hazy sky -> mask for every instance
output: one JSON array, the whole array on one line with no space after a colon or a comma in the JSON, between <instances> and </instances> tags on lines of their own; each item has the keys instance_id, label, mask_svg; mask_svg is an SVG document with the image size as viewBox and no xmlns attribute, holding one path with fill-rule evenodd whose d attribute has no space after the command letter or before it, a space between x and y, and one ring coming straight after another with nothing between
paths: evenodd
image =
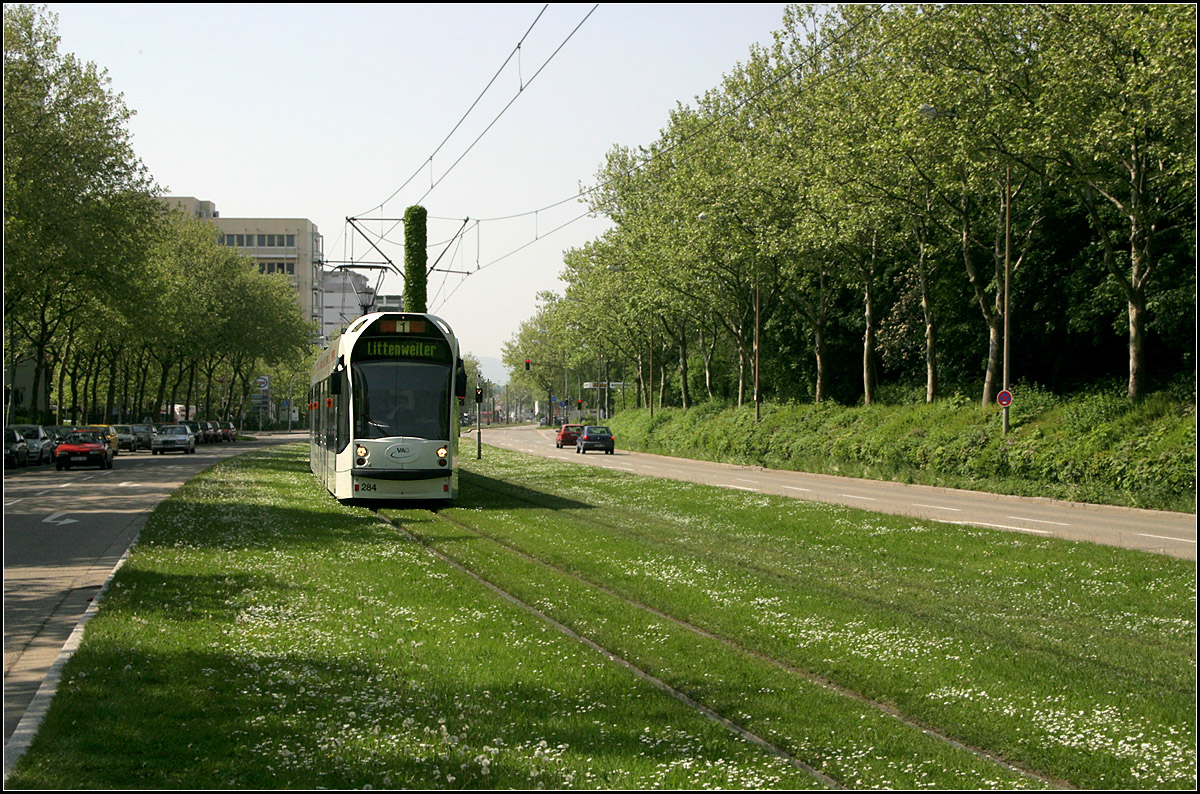
<instances>
[{"instance_id":1,"label":"hazy sky","mask_svg":"<svg viewBox=\"0 0 1200 794\"><path fill-rule=\"evenodd\" d=\"M485 375L502 380L500 369L486 365L534 311L539 290L558 291L563 249L580 246L608 228L604 219L583 218L585 206L569 199L591 184L610 147L653 143L677 103L690 104L781 26L784 4L183 4L51 4L59 19L60 49L103 67L135 116L130 125L135 149L165 193L213 201L223 217L304 217L318 224L327 261L380 261L365 239L346 224L346 217L362 218L369 232L386 235L383 251L402 268L402 229L381 219L399 218L417 202L429 211L429 243L449 242L469 218L466 235L429 252L441 269L472 272L431 274L428 308L452 324L467 351L485 361ZM402 292L397 276L384 282L382 292ZM457 124L482 94L483 98L456 131Z\"/></svg>"}]
</instances>

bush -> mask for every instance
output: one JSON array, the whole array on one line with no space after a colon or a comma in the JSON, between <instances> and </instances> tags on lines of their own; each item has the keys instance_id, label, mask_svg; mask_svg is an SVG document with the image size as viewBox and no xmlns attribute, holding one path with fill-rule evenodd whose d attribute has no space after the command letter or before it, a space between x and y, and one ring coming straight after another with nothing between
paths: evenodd
<instances>
[{"instance_id":1,"label":"bush","mask_svg":"<svg viewBox=\"0 0 1200 794\"><path fill-rule=\"evenodd\" d=\"M1196 436L1194 400L1179 400L1176 393L1162 392L1132 404L1115 386L1068 397L1057 396L1028 383L1012 388L1016 399L1010 413L1010 433L1003 437L1000 409L983 407L961 394L933 403L845 407L830 403L818 405L763 404L757 423L753 406L732 407L723 403L705 403L686 409L628 410L613 418L612 425L623 447L669 455L821 473L840 474L1085 501L1195 512Z\"/></svg>"}]
</instances>

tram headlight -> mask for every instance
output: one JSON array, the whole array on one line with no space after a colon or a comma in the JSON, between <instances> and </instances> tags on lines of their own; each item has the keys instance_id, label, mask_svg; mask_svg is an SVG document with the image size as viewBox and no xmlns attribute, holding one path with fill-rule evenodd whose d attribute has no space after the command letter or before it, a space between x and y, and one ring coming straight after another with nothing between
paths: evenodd
<instances>
[{"instance_id":1,"label":"tram headlight","mask_svg":"<svg viewBox=\"0 0 1200 794\"><path fill-rule=\"evenodd\" d=\"M449 451L448 447L443 446L438 449L436 453L439 459L439 465L444 466L448 465L447 456L448 458Z\"/></svg>"},{"instance_id":2,"label":"tram headlight","mask_svg":"<svg viewBox=\"0 0 1200 794\"><path fill-rule=\"evenodd\" d=\"M356 445L356 455L361 458L365 458L369 455L367 448L362 445Z\"/></svg>"}]
</instances>

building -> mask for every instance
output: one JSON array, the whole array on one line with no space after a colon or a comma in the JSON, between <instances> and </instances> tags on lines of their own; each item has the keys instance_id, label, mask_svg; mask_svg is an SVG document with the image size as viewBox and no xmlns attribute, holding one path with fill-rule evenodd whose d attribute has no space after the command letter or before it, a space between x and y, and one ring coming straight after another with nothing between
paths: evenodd
<instances>
[{"instance_id":1,"label":"building","mask_svg":"<svg viewBox=\"0 0 1200 794\"><path fill-rule=\"evenodd\" d=\"M403 312L403 295L378 294L370 285L367 277L348 268L338 268L324 273L324 320L322 326L322 343L326 344L342 333L356 319L366 313L388 311Z\"/></svg>"},{"instance_id":2,"label":"building","mask_svg":"<svg viewBox=\"0 0 1200 794\"><path fill-rule=\"evenodd\" d=\"M323 280L324 298L324 308L322 328L323 344L327 344L343 332L355 319L372 310L375 299L375 292L368 284L368 279L364 276L347 269L337 269L325 272Z\"/></svg>"},{"instance_id":3,"label":"building","mask_svg":"<svg viewBox=\"0 0 1200 794\"><path fill-rule=\"evenodd\" d=\"M210 220L217 229L220 242L253 258L263 273L281 273L287 275L295 289L304 317L320 326L324 325L323 239L316 226L310 220L298 218L222 218L219 214L214 203L190 197L163 197L164 203L193 217Z\"/></svg>"}]
</instances>

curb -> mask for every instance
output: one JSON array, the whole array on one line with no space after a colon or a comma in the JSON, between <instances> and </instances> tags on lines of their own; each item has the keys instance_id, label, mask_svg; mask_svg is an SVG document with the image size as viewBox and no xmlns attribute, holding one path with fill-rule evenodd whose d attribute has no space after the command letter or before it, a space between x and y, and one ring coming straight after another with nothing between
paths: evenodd
<instances>
[{"instance_id":1,"label":"curb","mask_svg":"<svg viewBox=\"0 0 1200 794\"><path fill-rule=\"evenodd\" d=\"M29 748L43 720L57 691L63 668L81 644L86 624L97 612L105 594L117 571L123 566L136 542L136 536L109 574L72 631L46 675L10 738L4 747L3 779L6 783L13 767Z\"/></svg>"}]
</instances>

